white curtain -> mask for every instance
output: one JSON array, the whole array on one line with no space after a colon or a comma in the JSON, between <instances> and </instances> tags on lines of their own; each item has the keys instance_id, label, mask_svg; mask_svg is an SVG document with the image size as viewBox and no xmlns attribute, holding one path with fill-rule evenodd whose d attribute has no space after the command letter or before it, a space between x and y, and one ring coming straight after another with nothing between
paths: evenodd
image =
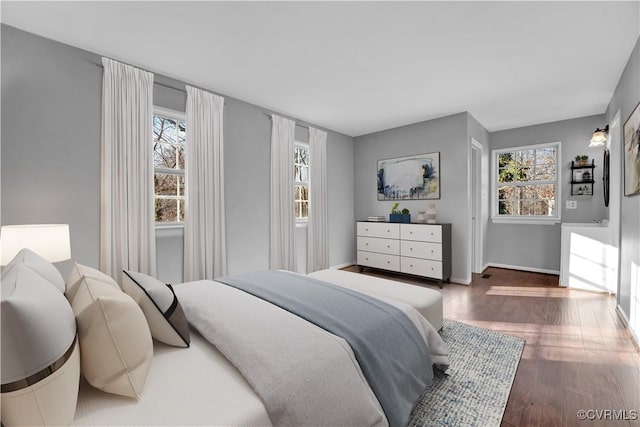
<instances>
[{"instance_id":1,"label":"white curtain","mask_svg":"<svg viewBox=\"0 0 640 427\"><path fill-rule=\"evenodd\" d=\"M187 85L187 96L186 115L187 123L185 185L184 281L211 279L227 274L224 202L224 163L223 140L223 118L224 98Z\"/></svg>"},{"instance_id":2,"label":"white curtain","mask_svg":"<svg viewBox=\"0 0 640 427\"><path fill-rule=\"evenodd\" d=\"M327 181L326 167L327 145L327 132L310 127L309 133L310 166L309 195L308 240L307 261L307 273L328 268L329 264L328 231Z\"/></svg>"},{"instance_id":3,"label":"white curtain","mask_svg":"<svg viewBox=\"0 0 640 427\"><path fill-rule=\"evenodd\" d=\"M276 115L272 115L271 150L270 210L270 269L296 270L295 255L295 243L294 238L295 230L293 173L294 163L294 142L295 122Z\"/></svg>"},{"instance_id":4,"label":"white curtain","mask_svg":"<svg viewBox=\"0 0 640 427\"><path fill-rule=\"evenodd\" d=\"M152 132L153 108L153 74L103 57L104 72L102 102L101 169L101 220L100 269L119 282L124 268L152 275L156 274L155 225L153 194Z\"/></svg>"}]
</instances>

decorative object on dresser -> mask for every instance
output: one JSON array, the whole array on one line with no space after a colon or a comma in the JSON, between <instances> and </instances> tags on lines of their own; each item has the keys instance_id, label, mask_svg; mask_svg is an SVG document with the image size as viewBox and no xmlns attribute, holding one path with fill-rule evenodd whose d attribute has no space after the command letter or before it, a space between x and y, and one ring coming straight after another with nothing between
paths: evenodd
<instances>
[{"instance_id":1,"label":"decorative object on dresser","mask_svg":"<svg viewBox=\"0 0 640 427\"><path fill-rule=\"evenodd\" d=\"M367 220L367 221L378 222L385 222L386 220L386 216L369 216Z\"/></svg>"},{"instance_id":2,"label":"decorative object on dresser","mask_svg":"<svg viewBox=\"0 0 640 427\"><path fill-rule=\"evenodd\" d=\"M357 264L362 272L364 267L370 267L431 278L439 281L440 288L444 281L449 281L451 274L451 224L413 224L378 223L359 221L357 225Z\"/></svg>"},{"instance_id":3,"label":"decorative object on dresser","mask_svg":"<svg viewBox=\"0 0 640 427\"><path fill-rule=\"evenodd\" d=\"M400 202L397 202L392 205L391 213L389 216L389 221L396 223L407 223L411 222L411 219L409 210L405 208L401 210L398 207Z\"/></svg>"},{"instance_id":4,"label":"decorative object on dresser","mask_svg":"<svg viewBox=\"0 0 640 427\"><path fill-rule=\"evenodd\" d=\"M435 224L436 222L436 217L437 213L436 208L436 203L432 203L428 205L428 208L426 212L427 214L426 223L431 224Z\"/></svg>"},{"instance_id":5,"label":"decorative object on dresser","mask_svg":"<svg viewBox=\"0 0 640 427\"><path fill-rule=\"evenodd\" d=\"M378 200L413 200L440 199L440 152L424 154L383 160L379 160L377 164L377 186Z\"/></svg>"}]
</instances>

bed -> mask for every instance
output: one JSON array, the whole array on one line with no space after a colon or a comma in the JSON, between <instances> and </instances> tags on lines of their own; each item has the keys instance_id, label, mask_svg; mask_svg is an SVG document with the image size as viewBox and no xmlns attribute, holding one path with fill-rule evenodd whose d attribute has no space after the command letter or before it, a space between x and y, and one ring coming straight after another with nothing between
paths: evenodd
<instances>
[{"instance_id":1,"label":"bed","mask_svg":"<svg viewBox=\"0 0 640 427\"><path fill-rule=\"evenodd\" d=\"M132 377L145 377L132 394L136 399L102 391L81 378L72 425L82 426L119 425L231 425L246 426L322 424L329 425L341 424L379 426L403 424L385 406L384 399L374 385L380 379L372 377L358 347L308 321L228 283L197 281L170 287L174 300L184 304L186 316L190 323L190 341L183 348L159 342L154 332L153 322L145 311L153 337L152 352L147 358L132 362L138 370ZM416 332L427 345L429 363L445 368L448 364L448 352L440 337L424 316L404 302L391 299L396 293L401 301L420 296L415 290L401 287L394 290L395 281L382 281L374 284L375 300L406 314L404 320L416 326ZM328 286L361 298L362 293L351 291L364 283L356 273L339 274L319 272L315 275L335 284L346 282L347 286ZM85 279L107 282L110 278L100 276L100 272L77 273ZM81 349L84 340L82 326L78 321L78 335ZM417 298L422 313L430 315L422 298ZM67 281L67 297L77 291L70 287ZM292 277L298 275L288 273L294 281L315 279ZM288 412L286 405L305 408ZM289 359L299 361L291 365L284 365ZM218 318L217 323L208 323L210 318ZM138 345L131 341L122 348ZM374 377L388 377L386 371ZM123 317L125 329L130 327ZM134 295L133 300L144 307ZM201 298L203 291L211 293ZM424 359L412 354L412 359ZM83 360L83 375L87 376ZM287 352L278 355L283 347Z\"/></svg>"}]
</instances>

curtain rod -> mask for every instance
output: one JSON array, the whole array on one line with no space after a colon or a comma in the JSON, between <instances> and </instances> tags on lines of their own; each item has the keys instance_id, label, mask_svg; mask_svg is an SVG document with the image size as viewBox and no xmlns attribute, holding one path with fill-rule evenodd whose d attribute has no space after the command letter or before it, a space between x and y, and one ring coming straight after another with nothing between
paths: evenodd
<instances>
[{"instance_id":1,"label":"curtain rod","mask_svg":"<svg viewBox=\"0 0 640 427\"><path fill-rule=\"evenodd\" d=\"M159 82L154 81L153 84L156 85L170 89L181 92L186 94L187 93L185 89L177 88L173 86ZM104 66L101 64L94 64L99 68L104 69ZM213 93L215 93L208 90L203 89L199 88L200 89L208 92ZM150 72L139 67L135 67L141 69L147 72ZM221 96L223 95L216 94L216 95ZM226 104L226 97L224 103ZM152 72L151 73L155 75L156 74ZM197 86L189 85L195 87Z\"/></svg>"},{"instance_id":2,"label":"curtain rod","mask_svg":"<svg viewBox=\"0 0 640 427\"><path fill-rule=\"evenodd\" d=\"M304 129L310 130L309 129L310 126L307 125L307 126L299 124L296 121L295 126L300 127ZM272 117L272 114L270 113L264 112L264 113L271 121ZM293 119L294 121L296 120L294 119Z\"/></svg>"}]
</instances>

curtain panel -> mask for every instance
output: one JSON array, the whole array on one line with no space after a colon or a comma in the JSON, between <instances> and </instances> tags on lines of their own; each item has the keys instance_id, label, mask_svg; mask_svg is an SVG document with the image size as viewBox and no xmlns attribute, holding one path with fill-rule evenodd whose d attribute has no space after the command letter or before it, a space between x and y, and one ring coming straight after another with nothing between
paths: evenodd
<instances>
[{"instance_id":1,"label":"curtain panel","mask_svg":"<svg viewBox=\"0 0 640 427\"><path fill-rule=\"evenodd\" d=\"M294 165L294 143L295 121L272 114L270 184L270 269L296 270L295 253L295 224L293 183L294 179L293 173Z\"/></svg>"},{"instance_id":2,"label":"curtain panel","mask_svg":"<svg viewBox=\"0 0 640 427\"><path fill-rule=\"evenodd\" d=\"M101 218L100 269L120 282L123 268L156 276L155 225L153 195L153 164L151 147L153 111L153 74L107 58L103 58L102 117L101 148Z\"/></svg>"},{"instance_id":3,"label":"curtain panel","mask_svg":"<svg viewBox=\"0 0 640 427\"><path fill-rule=\"evenodd\" d=\"M211 279L227 274L226 244L224 204L224 176L223 119L224 98L219 96L187 85L187 100L186 113L187 125L186 148L185 189L184 275L184 281Z\"/></svg>"},{"instance_id":4,"label":"curtain panel","mask_svg":"<svg viewBox=\"0 0 640 427\"><path fill-rule=\"evenodd\" d=\"M327 132L309 127L309 149L310 153L309 206L307 247L307 273L328 268L329 264L328 231L327 176L326 172L327 142Z\"/></svg>"}]
</instances>

